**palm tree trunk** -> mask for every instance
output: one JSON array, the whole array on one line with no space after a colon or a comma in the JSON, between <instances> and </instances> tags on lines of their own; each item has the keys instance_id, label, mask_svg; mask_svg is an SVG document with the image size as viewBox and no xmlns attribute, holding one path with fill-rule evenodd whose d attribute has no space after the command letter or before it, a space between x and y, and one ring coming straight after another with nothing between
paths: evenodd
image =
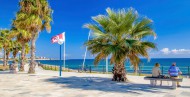
<instances>
[{"instance_id":1,"label":"palm tree trunk","mask_svg":"<svg viewBox=\"0 0 190 97\"><path fill-rule=\"evenodd\" d=\"M35 73L35 44L36 40L35 33L32 33L31 47L31 60L29 69L28 73Z\"/></svg>"},{"instance_id":2,"label":"palm tree trunk","mask_svg":"<svg viewBox=\"0 0 190 97\"><path fill-rule=\"evenodd\" d=\"M16 56L13 56L13 63L16 63Z\"/></svg>"},{"instance_id":3,"label":"palm tree trunk","mask_svg":"<svg viewBox=\"0 0 190 97\"><path fill-rule=\"evenodd\" d=\"M113 77L112 81L123 81L123 82L127 81L126 74L126 72L124 64L122 65L116 65L118 64L114 65L113 71L112 74L113 72Z\"/></svg>"},{"instance_id":4,"label":"palm tree trunk","mask_svg":"<svg viewBox=\"0 0 190 97\"><path fill-rule=\"evenodd\" d=\"M6 64L7 61L6 58L7 60L6 55L6 50L4 48L4 53L3 62L3 66L6 66L7 62Z\"/></svg>"},{"instance_id":5,"label":"palm tree trunk","mask_svg":"<svg viewBox=\"0 0 190 97\"><path fill-rule=\"evenodd\" d=\"M20 71L24 71L24 67L25 63L24 61L25 57L25 43L23 43L22 46L21 56L21 60Z\"/></svg>"},{"instance_id":6,"label":"palm tree trunk","mask_svg":"<svg viewBox=\"0 0 190 97\"><path fill-rule=\"evenodd\" d=\"M138 70L139 70L138 66L135 66L134 69L135 76L136 75L138 74Z\"/></svg>"},{"instance_id":7,"label":"palm tree trunk","mask_svg":"<svg viewBox=\"0 0 190 97\"><path fill-rule=\"evenodd\" d=\"M7 66L9 58L9 56L10 52L6 51L6 66Z\"/></svg>"}]
</instances>

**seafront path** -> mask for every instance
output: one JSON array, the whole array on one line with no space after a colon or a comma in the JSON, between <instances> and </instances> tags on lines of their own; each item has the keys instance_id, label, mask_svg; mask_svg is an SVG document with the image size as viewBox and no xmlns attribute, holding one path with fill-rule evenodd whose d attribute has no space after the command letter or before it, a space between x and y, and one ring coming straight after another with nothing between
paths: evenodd
<instances>
[{"instance_id":1,"label":"seafront path","mask_svg":"<svg viewBox=\"0 0 190 97\"><path fill-rule=\"evenodd\" d=\"M184 78L182 84L181 82L182 87L178 88L175 90L172 89L168 86L171 86L171 82L163 82L164 86L150 87L149 85L149 81L144 80L142 76L129 76L128 74L128 79L131 81L127 83L119 82L115 82L111 81L112 74L94 74L70 72L63 72L63 77L58 77L58 72L56 71L43 70L42 68L38 67L36 69L36 74L27 74L27 71L22 73L12 74L8 73L8 71L0 71L0 97L189 97L190 95L190 79ZM24 70L28 70L28 66L26 66Z\"/></svg>"}]
</instances>

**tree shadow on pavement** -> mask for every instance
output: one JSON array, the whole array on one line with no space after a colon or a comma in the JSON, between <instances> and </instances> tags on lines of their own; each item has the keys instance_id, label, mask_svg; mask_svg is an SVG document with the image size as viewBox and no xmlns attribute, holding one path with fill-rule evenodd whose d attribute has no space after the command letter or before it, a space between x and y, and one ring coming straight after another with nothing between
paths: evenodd
<instances>
[{"instance_id":1,"label":"tree shadow on pavement","mask_svg":"<svg viewBox=\"0 0 190 97\"><path fill-rule=\"evenodd\" d=\"M149 85L147 84L139 84L131 83L117 82L111 81L111 79L110 78L94 77L79 77L73 76L71 77L65 77L67 78L60 77L56 77L48 79L45 79L46 82L49 82L58 84L62 84L64 85L63 88L73 88L87 90L95 90L107 92L111 92L126 93L131 93L135 95L140 95L142 91L143 92L158 93L165 93L160 90L163 89L170 89L167 87L157 88L153 87L149 87Z\"/></svg>"}]
</instances>

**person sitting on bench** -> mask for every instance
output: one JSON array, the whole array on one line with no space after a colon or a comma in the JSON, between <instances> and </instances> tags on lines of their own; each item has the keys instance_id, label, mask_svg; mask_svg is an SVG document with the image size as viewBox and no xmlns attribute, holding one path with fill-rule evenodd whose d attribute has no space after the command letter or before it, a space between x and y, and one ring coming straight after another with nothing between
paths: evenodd
<instances>
[{"instance_id":1,"label":"person sitting on bench","mask_svg":"<svg viewBox=\"0 0 190 97\"><path fill-rule=\"evenodd\" d=\"M161 72L160 68L160 64L158 63L156 63L152 70L152 77L157 78L160 76ZM155 86L157 82L157 81L156 79L153 83L154 83ZM160 82L160 86L162 83L163 82Z\"/></svg>"},{"instance_id":2,"label":"person sitting on bench","mask_svg":"<svg viewBox=\"0 0 190 97\"><path fill-rule=\"evenodd\" d=\"M174 78L179 78L179 75L182 74L182 73L178 67L177 68L176 63L173 63L172 66L171 65L168 71L168 72L170 76L170 77L176 79ZM180 82L177 82L177 87L181 87L182 86L178 83Z\"/></svg>"},{"instance_id":3,"label":"person sitting on bench","mask_svg":"<svg viewBox=\"0 0 190 97\"><path fill-rule=\"evenodd\" d=\"M152 70L152 77L157 77L155 78L159 77L159 76L161 72L160 68L160 64L158 63L157 62Z\"/></svg>"}]
</instances>

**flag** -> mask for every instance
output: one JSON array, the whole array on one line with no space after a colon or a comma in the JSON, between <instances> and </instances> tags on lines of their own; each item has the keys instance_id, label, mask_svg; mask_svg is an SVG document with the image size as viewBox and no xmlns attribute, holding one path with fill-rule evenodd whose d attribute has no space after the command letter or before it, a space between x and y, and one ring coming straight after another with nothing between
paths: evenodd
<instances>
[{"instance_id":1,"label":"flag","mask_svg":"<svg viewBox=\"0 0 190 97\"><path fill-rule=\"evenodd\" d=\"M52 37L51 40L52 43L58 43L58 41L65 42L65 32L62 33Z\"/></svg>"}]
</instances>

